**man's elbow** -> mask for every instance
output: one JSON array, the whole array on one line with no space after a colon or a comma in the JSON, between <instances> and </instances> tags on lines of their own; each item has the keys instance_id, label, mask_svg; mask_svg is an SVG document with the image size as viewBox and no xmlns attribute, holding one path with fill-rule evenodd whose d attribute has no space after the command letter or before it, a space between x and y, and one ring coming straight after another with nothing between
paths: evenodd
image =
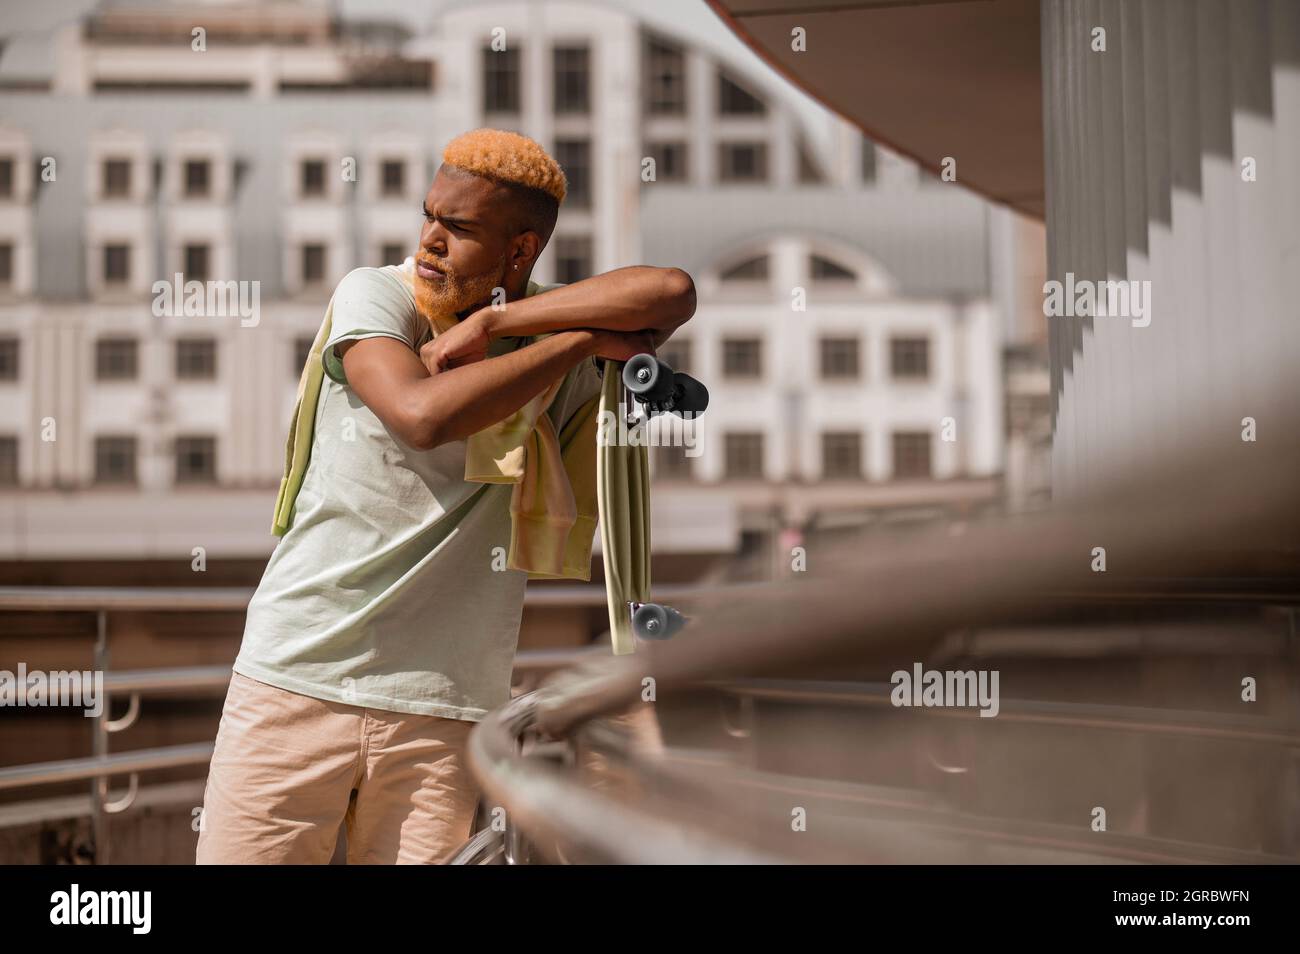
<instances>
[{"instance_id":1,"label":"man's elbow","mask_svg":"<svg viewBox=\"0 0 1300 954\"><path fill-rule=\"evenodd\" d=\"M413 450L424 451L432 450L446 442L441 423L423 408L412 405L402 410L392 430L395 437Z\"/></svg>"},{"instance_id":2,"label":"man's elbow","mask_svg":"<svg viewBox=\"0 0 1300 954\"><path fill-rule=\"evenodd\" d=\"M693 280L687 272L679 268L672 267L663 269L664 296L675 327L685 323L692 317L696 309L696 292Z\"/></svg>"}]
</instances>

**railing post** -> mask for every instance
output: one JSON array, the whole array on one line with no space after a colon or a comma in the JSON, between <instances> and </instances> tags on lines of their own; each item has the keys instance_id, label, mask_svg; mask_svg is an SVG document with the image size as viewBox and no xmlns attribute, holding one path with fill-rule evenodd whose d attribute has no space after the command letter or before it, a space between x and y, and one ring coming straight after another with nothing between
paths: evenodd
<instances>
[{"instance_id":1,"label":"railing post","mask_svg":"<svg viewBox=\"0 0 1300 954\"><path fill-rule=\"evenodd\" d=\"M101 775L93 779L91 785L93 855L95 864L108 864L110 857L107 828L107 814L105 810L109 780L107 776ZM93 721L92 753L97 759L108 755L108 733L107 722L110 716L111 700L110 696L103 700L100 712ZM107 673L109 658L107 640L107 610L101 607L96 611L97 629L94 656L94 665L97 672Z\"/></svg>"}]
</instances>

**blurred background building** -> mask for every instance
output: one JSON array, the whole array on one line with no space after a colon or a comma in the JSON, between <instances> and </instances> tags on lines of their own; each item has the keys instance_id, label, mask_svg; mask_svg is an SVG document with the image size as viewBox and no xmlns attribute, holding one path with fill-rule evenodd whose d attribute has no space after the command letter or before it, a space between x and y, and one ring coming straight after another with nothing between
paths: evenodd
<instances>
[{"instance_id":1,"label":"blurred background building","mask_svg":"<svg viewBox=\"0 0 1300 954\"><path fill-rule=\"evenodd\" d=\"M545 143L565 168L571 188L557 231L534 277L569 282L628 263L681 266L697 278L700 311L663 357L709 384L712 410L694 426L700 456L662 447L654 452L656 578L687 579L735 554L768 553L805 533L900 519L962 519L990 508L1035 506L1047 498L1047 391L1041 299L1042 228L917 169L776 78L702 6L682 3L646 22L628 5L581 2L446 4L425 24L371 18L333 4L301 0L272 3L102 2L55 28L11 34L0 54L0 403L0 575L11 582L193 582L192 549L205 548L211 581L253 583L273 545L268 516L281 469L284 435L303 358L334 284L352 267L398 262L415 246L419 204L448 138L481 124L513 129ZM154 316L154 281L256 282L256 316Z\"/></svg>"}]
</instances>

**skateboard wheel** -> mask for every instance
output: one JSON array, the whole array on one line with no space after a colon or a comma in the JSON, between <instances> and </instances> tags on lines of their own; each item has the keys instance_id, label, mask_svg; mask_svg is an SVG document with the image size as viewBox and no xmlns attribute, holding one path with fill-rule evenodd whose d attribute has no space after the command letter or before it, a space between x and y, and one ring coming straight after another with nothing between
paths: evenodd
<instances>
[{"instance_id":1,"label":"skateboard wheel","mask_svg":"<svg viewBox=\"0 0 1300 954\"><path fill-rule=\"evenodd\" d=\"M634 632L639 637L645 639L667 639L680 630L684 622L680 613L671 607L653 603L644 603L636 606L632 619Z\"/></svg>"},{"instance_id":2,"label":"skateboard wheel","mask_svg":"<svg viewBox=\"0 0 1300 954\"><path fill-rule=\"evenodd\" d=\"M674 375L670 368L651 354L642 353L634 356L625 363L623 369L623 383L641 402L664 402L672 396L674 387Z\"/></svg>"}]
</instances>

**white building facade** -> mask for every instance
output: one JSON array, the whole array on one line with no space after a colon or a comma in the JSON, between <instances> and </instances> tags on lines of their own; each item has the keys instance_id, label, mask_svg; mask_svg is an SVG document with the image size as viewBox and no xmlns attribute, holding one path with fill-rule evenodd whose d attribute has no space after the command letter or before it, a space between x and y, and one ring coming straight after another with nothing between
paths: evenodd
<instances>
[{"instance_id":1,"label":"white building facade","mask_svg":"<svg viewBox=\"0 0 1300 954\"><path fill-rule=\"evenodd\" d=\"M991 207L865 141L853 128L787 96L760 68L597 3L506 3L447 9L432 33L411 36L381 24L339 23L324 5L307 2L261 14L220 4L104 5L85 22L51 36L48 74L21 74L0 65L0 560L188 559L196 546L213 556L265 557L287 423L302 361L334 284L352 267L398 261L414 248L421 222L417 208L447 140L464 130L488 124L529 134L552 150L570 177L570 197L534 278L568 282L627 264L679 265L696 277L700 309L662 356L705 381L713 395L709 413L695 424L700 456L656 448L654 538L657 552L734 553L746 532L761 534L913 509L958 518L998 504L1004 455L1001 353L1005 323L994 294L1017 264ZM232 287L231 314L155 314L156 284L180 277ZM205 25L205 51L192 49L194 26Z\"/></svg>"}]
</instances>

